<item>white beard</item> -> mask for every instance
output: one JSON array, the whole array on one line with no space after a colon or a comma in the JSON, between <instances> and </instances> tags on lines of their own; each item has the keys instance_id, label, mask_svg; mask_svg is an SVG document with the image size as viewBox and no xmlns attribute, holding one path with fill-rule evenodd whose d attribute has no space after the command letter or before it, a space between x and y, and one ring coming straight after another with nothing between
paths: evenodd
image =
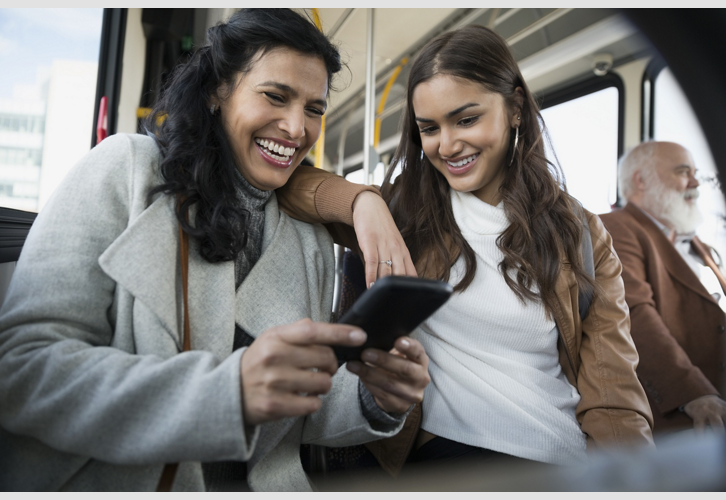
<instances>
[{"instance_id":1,"label":"white beard","mask_svg":"<svg viewBox=\"0 0 726 500\"><path fill-rule=\"evenodd\" d=\"M668 223L678 233L693 233L704 220L696 200L700 196L697 188L690 189L683 192L678 192L663 185L657 175L650 179L652 188L647 191L641 202L643 208L656 217ZM694 201L688 203L689 199Z\"/></svg>"}]
</instances>

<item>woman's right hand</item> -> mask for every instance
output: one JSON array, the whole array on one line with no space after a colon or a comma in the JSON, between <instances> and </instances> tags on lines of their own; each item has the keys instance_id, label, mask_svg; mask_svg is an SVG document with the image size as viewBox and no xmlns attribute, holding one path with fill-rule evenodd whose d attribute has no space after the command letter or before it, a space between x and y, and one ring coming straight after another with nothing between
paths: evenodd
<instances>
[{"instance_id":1,"label":"woman's right hand","mask_svg":"<svg viewBox=\"0 0 726 500\"><path fill-rule=\"evenodd\" d=\"M292 324L271 328L260 335L241 357L241 371L243 415L245 425L257 425L287 417L308 415L320 409L322 403L318 395L327 393L332 388L332 377L338 369L338 362L330 345L353 346L363 345L367 336L362 330L348 325L313 322L307 318Z\"/></svg>"},{"instance_id":2,"label":"woman's right hand","mask_svg":"<svg viewBox=\"0 0 726 500\"><path fill-rule=\"evenodd\" d=\"M404 275L416 277L417 273L405 243L384 200L379 195L366 191L359 194L356 198L353 205L353 213L354 227L359 245L365 262L365 278L368 289L379 278L391 275ZM391 265L384 264L390 260Z\"/></svg>"}]
</instances>

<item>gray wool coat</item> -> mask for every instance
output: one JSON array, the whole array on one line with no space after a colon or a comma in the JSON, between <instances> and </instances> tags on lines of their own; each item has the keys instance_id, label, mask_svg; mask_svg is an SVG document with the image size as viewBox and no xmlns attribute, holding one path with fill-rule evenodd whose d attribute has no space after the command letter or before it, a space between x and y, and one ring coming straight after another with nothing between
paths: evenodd
<instances>
[{"instance_id":1,"label":"gray wool coat","mask_svg":"<svg viewBox=\"0 0 726 500\"><path fill-rule=\"evenodd\" d=\"M361 413L357 377L340 368L319 412L304 418L287 419L256 427L250 435L245 434L241 410L240 360L244 349L232 352L235 321L255 338L268 328L306 318L327 322L331 311L334 262L331 239L323 227L296 221L279 212L274 194L267 205L261 257L237 291L233 262L210 264L201 257L195 240L190 238L189 301L192 352L180 353L181 299L178 232L172 197L160 195L147 205L147 191L158 183L159 149L149 136L118 134L103 141L77 165L38 216L26 242L0 315L0 490L83 490L142 491L155 489L165 463L180 462L173 490L204 490L200 461L247 460L249 485L256 490L310 490L299 457L300 443L342 446L391 436L400 430L400 423L386 431L374 430Z\"/></svg>"}]
</instances>

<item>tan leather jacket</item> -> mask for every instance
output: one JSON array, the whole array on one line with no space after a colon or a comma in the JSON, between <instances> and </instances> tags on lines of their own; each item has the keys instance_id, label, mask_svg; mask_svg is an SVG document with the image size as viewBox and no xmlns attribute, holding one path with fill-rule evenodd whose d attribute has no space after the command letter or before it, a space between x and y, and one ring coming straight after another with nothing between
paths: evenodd
<instances>
[{"instance_id":1,"label":"tan leather jacket","mask_svg":"<svg viewBox=\"0 0 726 500\"><path fill-rule=\"evenodd\" d=\"M595 277L602 291L592 303L585 320L581 322L578 311L578 288L569 262L563 260L561 276L556 286L557 299L554 316L560 335L559 349L561 366L571 384L577 388L582 398L575 413L582 430L587 435L588 449L598 446L624 446L653 443L652 434L653 418L647 398L635 372L639 358L630 334L630 321L621 274L622 266L612 247L612 239L597 216L587 212L592 239ZM318 205L331 205L331 200L320 201L320 187L325 183L329 184L344 182L341 178L320 170L301 167L285 188L283 208L294 216L322 212ZM395 437L368 445L385 469L395 475L399 472L414 442L420 421L420 412L412 412L403 430ZM350 227L335 224L327 226L338 243L356 249L355 237ZM434 277L435 266L427 265L424 257L415 263L417 269L427 269L422 277ZM308 222L333 223L339 220L316 218L307 215ZM352 200L339 200L339 213L346 206L352 206Z\"/></svg>"}]
</instances>

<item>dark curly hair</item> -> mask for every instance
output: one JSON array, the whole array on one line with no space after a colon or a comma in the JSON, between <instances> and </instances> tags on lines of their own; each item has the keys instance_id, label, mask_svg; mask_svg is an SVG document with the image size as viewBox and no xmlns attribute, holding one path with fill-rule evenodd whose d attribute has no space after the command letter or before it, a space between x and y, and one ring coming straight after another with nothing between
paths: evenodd
<instances>
[{"instance_id":1,"label":"dark curly hair","mask_svg":"<svg viewBox=\"0 0 726 500\"><path fill-rule=\"evenodd\" d=\"M222 89L235 89L239 74L250 70L256 57L273 49L285 47L307 55L319 56L326 66L329 90L333 75L341 69L340 55L337 49L308 19L289 9L242 9L234 14L228 22L218 24L207 31L207 44L195 52L188 62L177 67L171 75L160 99L145 122L147 133L155 138L163 156L160 166L163 182L149 192L149 201L157 193L177 196L176 215L184 231L199 240L201 254L209 263L233 260L244 247L247 236L247 212L235 206L235 179L238 169L229 139L225 133L218 114L212 115L209 110L212 96L224 101L232 92L223 93ZM193 223L188 219L191 206L197 207Z\"/></svg>"},{"instance_id":2,"label":"dark curly hair","mask_svg":"<svg viewBox=\"0 0 726 500\"><path fill-rule=\"evenodd\" d=\"M402 137L391 163L402 165L401 175L391 184L394 169L390 169L382 187L382 192L415 262L424 254L430 255L427 264L440 271L438 278L448 281L450 269L461 251L466 267L465 275L455 288L459 292L472 283L476 269L475 253L463 236L454 218L447 179L438 172L423 153L421 138L412 103L413 93L417 86L442 73L480 84L487 91L501 95L508 110L521 110L518 147L514 150L514 132L510 132L504 180L499 190L510 226L497 238L497 245L505 257L498 267L509 287L522 300L541 299L546 309L551 312L556 302L554 288L562 268L561 259L565 258L570 262L580 289L597 291L597 285L585 272L579 248L583 232L580 203L567 193L561 171L546 158L544 147L545 127L535 99L525 82L505 40L493 31L482 26L470 25L455 31L446 32L427 43L412 65L407 86L407 106L404 111ZM517 88L522 89L520 103ZM532 291L535 283L539 290Z\"/></svg>"}]
</instances>

